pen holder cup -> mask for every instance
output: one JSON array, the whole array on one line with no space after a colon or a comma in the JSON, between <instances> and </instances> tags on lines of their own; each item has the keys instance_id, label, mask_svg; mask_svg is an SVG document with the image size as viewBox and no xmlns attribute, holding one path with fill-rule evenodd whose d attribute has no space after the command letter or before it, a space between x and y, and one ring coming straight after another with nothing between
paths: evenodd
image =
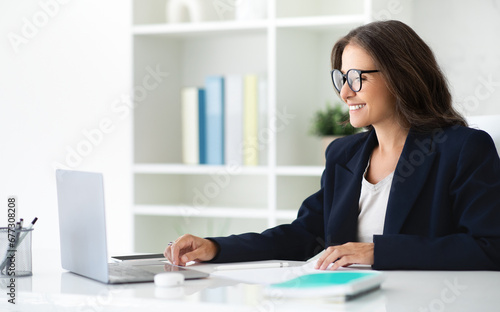
<instances>
[{"instance_id":1,"label":"pen holder cup","mask_svg":"<svg viewBox=\"0 0 500 312\"><path fill-rule=\"evenodd\" d=\"M23 276L32 276L32 233L33 229L15 229L4 227L0 227L0 277L8 277L13 278Z\"/></svg>"}]
</instances>

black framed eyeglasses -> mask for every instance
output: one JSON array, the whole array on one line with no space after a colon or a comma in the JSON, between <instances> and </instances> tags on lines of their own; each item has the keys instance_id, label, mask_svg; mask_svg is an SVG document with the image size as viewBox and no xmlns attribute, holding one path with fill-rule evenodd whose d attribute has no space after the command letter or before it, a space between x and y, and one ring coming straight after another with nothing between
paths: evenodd
<instances>
[{"instance_id":1,"label":"black framed eyeglasses","mask_svg":"<svg viewBox=\"0 0 500 312\"><path fill-rule=\"evenodd\" d=\"M362 86L362 80L361 75L365 73L370 73L379 72L379 70L365 70L351 69L346 72L346 74L342 74L341 70L335 69L331 71L331 78L334 86L339 93L347 80L348 85L353 92L357 92L361 90Z\"/></svg>"}]
</instances>

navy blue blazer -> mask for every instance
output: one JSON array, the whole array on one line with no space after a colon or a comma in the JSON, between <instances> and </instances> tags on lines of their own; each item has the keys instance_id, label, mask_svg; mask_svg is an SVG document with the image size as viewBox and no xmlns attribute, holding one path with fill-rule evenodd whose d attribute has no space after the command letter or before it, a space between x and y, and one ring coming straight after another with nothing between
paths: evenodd
<instances>
[{"instance_id":1,"label":"navy blue blazer","mask_svg":"<svg viewBox=\"0 0 500 312\"><path fill-rule=\"evenodd\" d=\"M390 191L384 226L383 235L374 235L374 269L473 270L500 270L500 160L491 137L485 132L464 127L457 126L441 129L425 134L410 130L396 168ZM362 176L374 147L378 144L375 130L366 132L335 140L326 150L326 166L321 179L321 189L303 202L296 219L290 224L280 225L260 233L249 233L224 237L210 238L220 246L219 252L212 262L229 262L274 259L306 260L329 246L357 241L357 229Z\"/></svg>"}]
</instances>

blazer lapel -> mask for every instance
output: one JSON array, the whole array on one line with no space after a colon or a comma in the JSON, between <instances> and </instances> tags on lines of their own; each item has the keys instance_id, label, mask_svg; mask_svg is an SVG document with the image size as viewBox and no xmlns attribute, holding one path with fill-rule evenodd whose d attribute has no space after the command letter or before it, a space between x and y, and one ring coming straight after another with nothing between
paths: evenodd
<instances>
[{"instance_id":1,"label":"blazer lapel","mask_svg":"<svg viewBox=\"0 0 500 312\"><path fill-rule=\"evenodd\" d=\"M326 242L326 246L341 244L351 241L357 241L357 228L359 209L359 199L362 177L368 163L368 160L374 148L378 143L375 133L372 129L366 141L361 147L351 158L345 166L337 164L335 168L334 193L334 199L332 203L331 212L327 225L329 236L327 233Z\"/></svg>"},{"instance_id":2,"label":"blazer lapel","mask_svg":"<svg viewBox=\"0 0 500 312\"><path fill-rule=\"evenodd\" d=\"M386 214L384 228L384 234L398 234L400 231L424 184L431 168L436 154L432 144L432 137L418 134L410 130L394 174Z\"/></svg>"}]
</instances>

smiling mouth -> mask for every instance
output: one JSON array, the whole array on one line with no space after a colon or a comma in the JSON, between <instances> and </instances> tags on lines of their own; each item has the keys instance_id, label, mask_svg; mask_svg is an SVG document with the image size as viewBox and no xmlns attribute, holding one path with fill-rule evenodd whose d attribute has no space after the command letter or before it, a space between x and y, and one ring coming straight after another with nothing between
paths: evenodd
<instances>
[{"instance_id":1,"label":"smiling mouth","mask_svg":"<svg viewBox=\"0 0 500 312\"><path fill-rule=\"evenodd\" d=\"M366 106L366 104L359 104L357 105L349 105L349 111L353 111L358 110Z\"/></svg>"}]
</instances>

